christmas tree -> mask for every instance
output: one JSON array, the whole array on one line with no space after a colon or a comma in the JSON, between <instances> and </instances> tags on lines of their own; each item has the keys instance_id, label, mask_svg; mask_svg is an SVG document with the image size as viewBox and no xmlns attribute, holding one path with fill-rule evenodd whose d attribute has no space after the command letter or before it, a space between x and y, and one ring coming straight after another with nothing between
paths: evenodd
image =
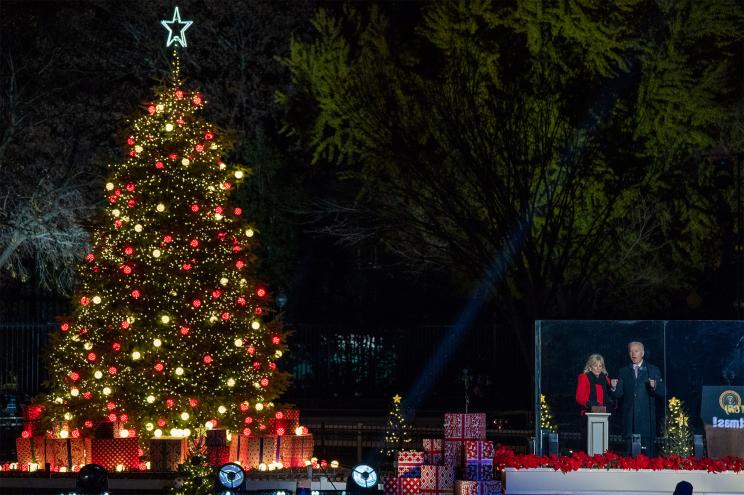
<instances>
[{"instance_id":1,"label":"christmas tree","mask_svg":"<svg viewBox=\"0 0 744 495\"><path fill-rule=\"evenodd\" d=\"M244 167L227 164L222 157L229 149L229 141L215 125L198 116L206 103L202 94L185 90L181 81L179 57L174 50L169 78L140 116L134 119L126 138L126 159L112 166L105 187L105 205L91 237L92 248L79 268L73 315L63 321L50 342L51 393L46 397L48 427L59 437L89 435L98 420L116 422L121 436L187 436L207 428L219 427L248 434L265 429L275 399L287 385L288 374L276 370L276 362L285 351L284 334L278 321L267 316L268 292L252 273L255 231L239 207L230 206L230 194L250 172ZM173 20L183 26L176 36L170 26L169 44L185 46L185 31L191 23Z\"/></svg>"},{"instance_id":2,"label":"christmas tree","mask_svg":"<svg viewBox=\"0 0 744 495\"><path fill-rule=\"evenodd\" d=\"M392 398L391 409L388 415L384 444L380 452L390 459L399 451L412 449L412 440L410 436L410 427L401 411L401 405L402 397L397 394Z\"/></svg>"},{"instance_id":3,"label":"christmas tree","mask_svg":"<svg viewBox=\"0 0 744 495\"><path fill-rule=\"evenodd\" d=\"M554 422L554 419L550 408L544 395L542 393L540 396L540 425L542 430L557 433L557 426Z\"/></svg>"},{"instance_id":4,"label":"christmas tree","mask_svg":"<svg viewBox=\"0 0 744 495\"><path fill-rule=\"evenodd\" d=\"M666 435L665 454L669 456L673 454L682 457L687 457L691 455L693 451L692 445L693 441L693 437L691 429L689 425L689 416L686 411L683 402L675 397L672 397L668 402L666 421Z\"/></svg>"}]
</instances>

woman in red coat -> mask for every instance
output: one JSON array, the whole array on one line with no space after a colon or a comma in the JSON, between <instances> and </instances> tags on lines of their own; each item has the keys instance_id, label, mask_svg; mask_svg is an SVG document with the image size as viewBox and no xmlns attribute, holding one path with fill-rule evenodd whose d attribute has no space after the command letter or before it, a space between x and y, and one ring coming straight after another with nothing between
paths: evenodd
<instances>
[{"instance_id":1,"label":"woman in red coat","mask_svg":"<svg viewBox=\"0 0 744 495\"><path fill-rule=\"evenodd\" d=\"M612 397L610 394L611 382L606 370L603 357L599 354L593 354L589 356L584 368L584 372L578 376L578 380L575 398L580 407L580 415L582 439L581 448L586 448L586 431L587 425L584 416L585 412L590 412L593 406L605 406L609 408Z\"/></svg>"}]
</instances>

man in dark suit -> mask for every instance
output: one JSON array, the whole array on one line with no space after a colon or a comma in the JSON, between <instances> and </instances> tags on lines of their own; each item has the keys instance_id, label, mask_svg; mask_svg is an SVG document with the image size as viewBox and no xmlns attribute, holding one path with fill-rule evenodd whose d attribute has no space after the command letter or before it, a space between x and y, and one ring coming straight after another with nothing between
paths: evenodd
<instances>
[{"instance_id":1,"label":"man in dark suit","mask_svg":"<svg viewBox=\"0 0 744 495\"><path fill-rule=\"evenodd\" d=\"M665 397L666 391L662 376L659 368L645 362L643 358L645 353L643 344L639 342L631 342L628 347L631 363L619 370L617 378L611 380L611 391L615 397L622 400L623 434L628 444L628 449L630 453L631 434L641 434L641 440L642 452L651 457L655 457L656 421L656 401Z\"/></svg>"}]
</instances>

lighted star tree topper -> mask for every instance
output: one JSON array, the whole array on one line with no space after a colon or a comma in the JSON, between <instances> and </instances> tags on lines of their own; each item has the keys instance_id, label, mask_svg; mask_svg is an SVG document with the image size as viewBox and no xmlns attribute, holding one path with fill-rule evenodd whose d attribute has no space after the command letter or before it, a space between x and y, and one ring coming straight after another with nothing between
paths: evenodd
<instances>
[{"instance_id":1,"label":"lighted star tree topper","mask_svg":"<svg viewBox=\"0 0 744 495\"><path fill-rule=\"evenodd\" d=\"M48 427L58 437L89 435L97 421L118 422L119 436L187 436L205 428L221 427L246 434L261 433L274 406L272 401L285 389L289 375L278 371L276 362L285 351L284 334L278 321L267 316L268 292L253 274L255 231L239 207L230 206L230 194L248 173L248 169L222 161L230 144L217 127L198 116L206 102L201 94L182 89L178 57L174 51L170 80L131 124L124 161L111 166L105 189L106 205L92 234L92 249L80 267L73 314L61 322L59 331L51 338L49 350L52 390L45 400ZM185 44L182 27L178 42Z\"/></svg>"},{"instance_id":2,"label":"lighted star tree topper","mask_svg":"<svg viewBox=\"0 0 744 495\"><path fill-rule=\"evenodd\" d=\"M410 433L410 426L406 420L401 410L401 405L402 397L397 394L392 397L391 409L388 415L384 444L381 453L387 457L392 458L399 450L409 450L412 446L412 441Z\"/></svg>"}]
</instances>

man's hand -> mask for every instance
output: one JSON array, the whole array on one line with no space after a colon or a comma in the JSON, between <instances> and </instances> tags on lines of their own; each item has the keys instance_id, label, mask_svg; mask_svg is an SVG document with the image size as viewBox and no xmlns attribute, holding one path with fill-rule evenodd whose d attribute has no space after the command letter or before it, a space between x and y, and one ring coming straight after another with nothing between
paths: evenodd
<instances>
[{"instance_id":1,"label":"man's hand","mask_svg":"<svg viewBox=\"0 0 744 495\"><path fill-rule=\"evenodd\" d=\"M654 389L655 389L656 385L656 380L654 379L649 379L648 382L651 388Z\"/></svg>"}]
</instances>

